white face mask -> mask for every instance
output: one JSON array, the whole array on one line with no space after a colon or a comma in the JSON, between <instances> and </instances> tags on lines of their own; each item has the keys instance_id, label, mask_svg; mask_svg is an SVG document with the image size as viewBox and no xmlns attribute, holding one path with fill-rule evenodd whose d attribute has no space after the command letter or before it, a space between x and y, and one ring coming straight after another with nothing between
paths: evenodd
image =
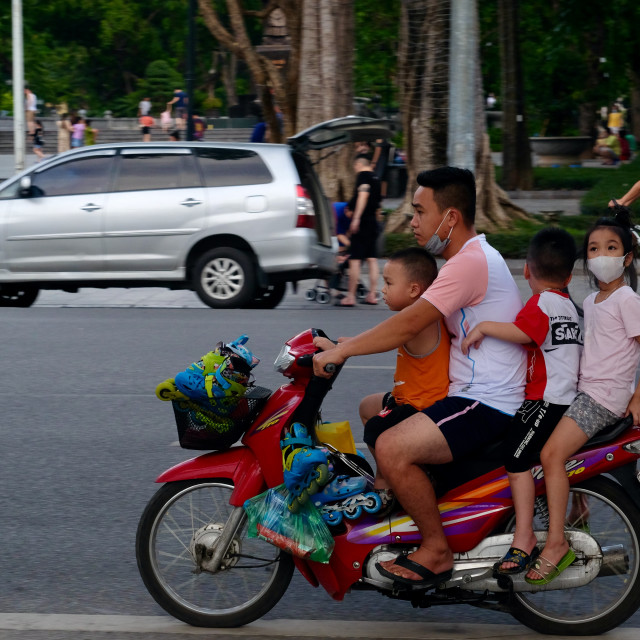
<instances>
[{"instance_id":1,"label":"white face mask","mask_svg":"<svg viewBox=\"0 0 640 640\"><path fill-rule=\"evenodd\" d=\"M453 227L450 228L449 235L443 240L441 240L437 233L444 222L444 216L436 231L423 247L433 255L441 255L450 242L450 238L453 228ZM449 214L450 210L449 209L445 212L445 216Z\"/></svg>"},{"instance_id":2,"label":"white face mask","mask_svg":"<svg viewBox=\"0 0 640 640\"><path fill-rule=\"evenodd\" d=\"M588 259L587 263L588 269L592 272L599 282L609 284L621 276L624 272L625 267L624 262L626 255L621 257L611 256L599 256L595 258Z\"/></svg>"}]
</instances>

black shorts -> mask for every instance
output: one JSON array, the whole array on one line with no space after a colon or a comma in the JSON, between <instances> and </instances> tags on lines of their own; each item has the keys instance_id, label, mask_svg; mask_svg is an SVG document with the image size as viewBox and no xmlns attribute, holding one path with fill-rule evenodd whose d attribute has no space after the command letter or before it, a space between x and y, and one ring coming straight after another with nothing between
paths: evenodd
<instances>
[{"instance_id":1,"label":"black shorts","mask_svg":"<svg viewBox=\"0 0 640 640\"><path fill-rule=\"evenodd\" d=\"M509 415L475 400L454 396L450 396L433 404L422 411L426 415L439 427L447 442L454 461L475 452L482 447L503 437L511 425L513 417Z\"/></svg>"},{"instance_id":2,"label":"black shorts","mask_svg":"<svg viewBox=\"0 0 640 640\"><path fill-rule=\"evenodd\" d=\"M378 237L377 230L373 229L366 229L359 232L351 237L351 243L349 251L350 255L350 259L360 260L364 260L368 258L377 258L377 239Z\"/></svg>"},{"instance_id":3,"label":"black shorts","mask_svg":"<svg viewBox=\"0 0 640 640\"><path fill-rule=\"evenodd\" d=\"M145 135L150 133L150 127L148 126L143 126L142 129L142 134Z\"/></svg>"},{"instance_id":4,"label":"black shorts","mask_svg":"<svg viewBox=\"0 0 640 640\"><path fill-rule=\"evenodd\" d=\"M398 424L419 411L409 404L397 405L390 392L383 397L383 409L379 414L369 419L365 425L363 441L374 449L378 437L385 431Z\"/></svg>"},{"instance_id":5,"label":"black shorts","mask_svg":"<svg viewBox=\"0 0 640 640\"><path fill-rule=\"evenodd\" d=\"M542 400L525 400L514 417L504 447L505 469L511 473L518 473L528 471L532 465L538 462L539 453L567 409L569 405L559 405L546 402Z\"/></svg>"}]
</instances>

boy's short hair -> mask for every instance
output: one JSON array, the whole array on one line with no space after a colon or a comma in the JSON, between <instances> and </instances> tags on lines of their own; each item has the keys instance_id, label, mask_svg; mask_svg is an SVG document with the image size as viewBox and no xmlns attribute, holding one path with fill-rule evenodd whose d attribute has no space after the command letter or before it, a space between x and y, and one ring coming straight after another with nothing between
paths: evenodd
<instances>
[{"instance_id":1,"label":"boy's short hair","mask_svg":"<svg viewBox=\"0 0 640 640\"><path fill-rule=\"evenodd\" d=\"M526 261L531 273L537 278L561 284L571 275L576 257L576 245L574 240L568 232L560 228L550 227L541 230L531 239L527 253Z\"/></svg>"},{"instance_id":2,"label":"boy's short hair","mask_svg":"<svg viewBox=\"0 0 640 640\"><path fill-rule=\"evenodd\" d=\"M437 264L434 258L429 252L422 248L418 247L412 247L395 251L387 260L400 262L407 272L407 276L410 282L416 282L425 290L430 286L437 276L438 270Z\"/></svg>"}]
</instances>

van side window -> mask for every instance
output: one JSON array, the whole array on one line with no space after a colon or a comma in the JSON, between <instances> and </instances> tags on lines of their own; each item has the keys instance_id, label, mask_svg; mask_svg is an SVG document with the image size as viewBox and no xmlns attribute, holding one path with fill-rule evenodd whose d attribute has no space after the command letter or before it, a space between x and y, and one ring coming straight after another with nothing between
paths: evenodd
<instances>
[{"instance_id":1,"label":"van side window","mask_svg":"<svg viewBox=\"0 0 640 640\"><path fill-rule=\"evenodd\" d=\"M31 174L32 185L37 196L55 196L91 193L103 193L107 191L108 187L113 157L98 156L81 158L58 164L50 168L35 172Z\"/></svg>"},{"instance_id":2,"label":"van side window","mask_svg":"<svg viewBox=\"0 0 640 640\"><path fill-rule=\"evenodd\" d=\"M241 149L195 149L203 175L206 187L216 187L265 184L273 181L272 175L259 154L254 151Z\"/></svg>"},{"instance_id":3,"label":"van side window","mask_svg":"<svg viewBox=\"0 0 640 640\"><path fill-rule=\"evenodd\" d=\"M128 152L119 156L119 169L114 191L124 191L170 189L201 186L201 181L196 169L194 157L190 154L136 153Z\"/></svg>"}]
</instances>

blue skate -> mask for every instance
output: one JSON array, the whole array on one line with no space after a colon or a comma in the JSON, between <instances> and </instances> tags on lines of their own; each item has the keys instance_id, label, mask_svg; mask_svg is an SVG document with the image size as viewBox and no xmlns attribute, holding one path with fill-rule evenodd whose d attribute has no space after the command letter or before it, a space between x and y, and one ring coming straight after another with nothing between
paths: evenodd
<instances>
[{"instance_id":1,"label":"blue skate","mask_svg":"<svg viewBox=\"0 0 640 640\"><path fill-rule=\"evenodd\" d=\"M333 526L340 524L345 516L349 519L355 519L361 516L364 511L371 514L377 513L382 507L382 501L378 493L370 489L366 478L360 476L352 477L345 475L335 477L321 492L313 497L314 504L321 513L326 523Z\"/></svg>"},{"instance_id":2,"label":"blue skate","mask_svg":"<svg viewBox=\"0 0 640 640\"><path fill-rule=\"evenodd\" d=\"M289 510L296 513L302 505L328 481L329 473L327 454L321 449L314 446L305 426L300 423L293 423L281 443L283 466L284 483L290 494L288 506Z\"/></svg>"}]
</instances>

